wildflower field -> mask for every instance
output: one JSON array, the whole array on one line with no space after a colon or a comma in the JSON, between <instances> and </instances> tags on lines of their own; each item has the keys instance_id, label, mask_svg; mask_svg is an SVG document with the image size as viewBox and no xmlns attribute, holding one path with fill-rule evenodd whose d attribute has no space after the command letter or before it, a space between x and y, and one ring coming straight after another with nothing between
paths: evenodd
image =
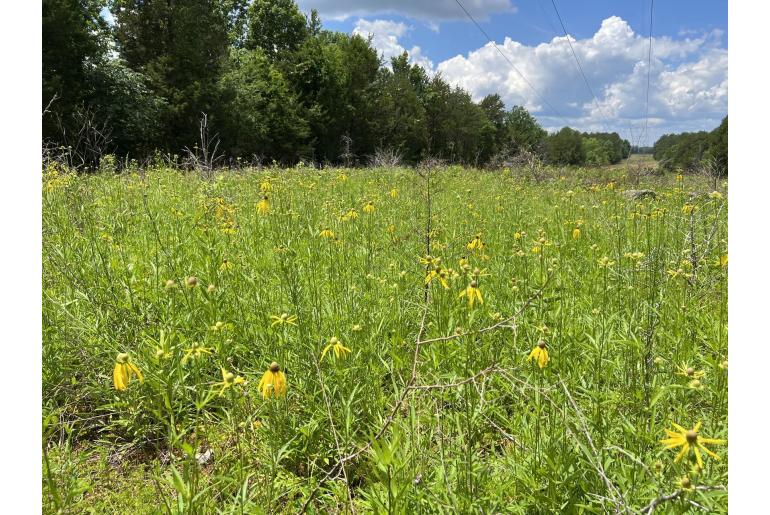
<instances>
[{"instance_id":1,"label":"wildflower field","mask_svg":"<svg viewBox=\"0 0 770 515\"><path fill-rule=\"evenodd\" d=\"M631 182L624 170L552 170L536 180L517 170L480 171L453 167L426 169L267 169L217 172L211 179L157 165L143 171L75 176L52 164L43 177L43 512L198 513L674 513L727 510L727 185L692 176L654 176ZM626 190L644 188L658 193L631 198Z\"/></svg>"}]
</instances>

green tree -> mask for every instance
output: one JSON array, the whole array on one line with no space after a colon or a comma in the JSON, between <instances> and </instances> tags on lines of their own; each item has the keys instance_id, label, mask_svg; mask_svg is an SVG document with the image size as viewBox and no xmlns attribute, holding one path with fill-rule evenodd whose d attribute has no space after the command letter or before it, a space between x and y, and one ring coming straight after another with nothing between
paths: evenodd
<instances>
[{"instance_id":1,"label":"green tree","mask_svg":"<svg viewBox=\"0 0 770 515\"><path fill-rule=\"evenodd\" d=\"M86 93L86 102L94 111L98 119L107 123L111 131L112 142L116 153L121 156L132 154L136 157L151 155L157 144L162 130L160 117L166 107L164 101L153 94L150 90L147 77L130 69L121 60L112 58L106 60L98 66L91 66L88 74L90 78Z\"/></svg>"},{"instance_id":2,"label":"green tree","mask_svg":"<svg viewBox=\"0 0 770 515\"><path fill-rule=\"evenodd\" d=\"M293 0L254 0L248 11L248 25L245 46L249 49L260 49L272 60L279 58L289 52L296 51L308 37L310 33L306 19ZM316 28L317 17L312 20Z\"/></svg>"},{"instance_id":3,"label":"green tree","mask_svg":"<svg viewBox=\"0 0 770 515\"><path fill-rule=\"evenodd\" d=\"M717 128L712 131L709 135L709 147L706 153L706 157L713 160L719 171L724 175L728 175L728 117L726 116Z\"/></svg>"},{"instance_id":4,"label":"green tree","mask_svg":"<svg viewBox=\"0 0 770 515\"><path fill-rule=\"evenodd\" d=\"M377 132L377 147L392 148L399 151L409 161L415 162L421 158L428 144L428 135L425 110L420 101L407 74L402 71L394 72L387 69L381 69L378 81L376 102L378 115Z\"/></svg>"},{"instance_id":5,"label":"green tree","mask_svg":"<svg viewBox=\"0 0 770 515\"><path fill-rule=\"evenodd\" d=\"M490 148L485 149L485 154L493 155L506 147L509 141L508 136L509 136L506 124L506 119L507 115L504 103L498 93L488 95L481 100L480 105L491 127L492 133L492 143Z\"/></svg>"},{"instance_id":6,"label":"green tree","mask_svg":"<svg viewBox=\"0 0 770 515\"><path fill-rule=\"evenodd\" d=\"M509 144L514 152L522 150L541 152L548 133L543 129L534 117L522 106L514 106L506 116L506 126Z\"/></svg>"},{"instance_id":7,"label":"green tree","mask_svg":"<svg viewBox=\"0 0 770 515\"><path fill-rule=\"evenodd\" d=\"M222 66L227 60L233 27L231 15L233 2L220 0L113 0L111 8L116 20L114 31L120 54L130 68L147 76L154 93L165 100L166 106L162 118L163 134L158 146L169 150L178 151L185 146L192 146L198 139L198 121L202 112L212 113L219 102L217 84ZM212 120L214 127L219 122Z\"/></svg>"},{"instance_id":8,"label":"green tree","mask_svg":"<svg viewBox=\"0 0 770 515\"><path fill-rule=\"evenodd\" d=\"M44 110L48 106L57 113L66 130L73 130L71 114L77 107L82 106L87 94L91 69L100 65L104 60L108 38L107 25L100 15L100 2L93 0L42 0L42 106ZM57 140L59 128L54 116L48 115L43 118L43 138Z\"/></svg>"},{"instance_id":9,"label":"green tree","mask_svg":"<svg viewBox=\"0 0 770 515\"><path fill-rule=\"evenodd\" d=\"M225 150L230 156L250 159L254 156L269 160L294 161L308 153L307 139L309 134L307 122L303 119L300 106L278 68L259 50L234 49L231 53L230 63L219 81L222 103L217 113L220 121L220 134Z\"/></svg>"},{"instance_id":10,"label":"green tree","mask_svg":"<svg viewBox=\"0 0 770 515\"><path fill-rule=\"evenodd\" d=\"M556 164L577 165L581 165L585 163L586 157L585 149L583 147L583 139L580 133L568 127L564 127L559 132L549 135L546 141L546 155L549 162Z\"/></svg>"}]
</instances>

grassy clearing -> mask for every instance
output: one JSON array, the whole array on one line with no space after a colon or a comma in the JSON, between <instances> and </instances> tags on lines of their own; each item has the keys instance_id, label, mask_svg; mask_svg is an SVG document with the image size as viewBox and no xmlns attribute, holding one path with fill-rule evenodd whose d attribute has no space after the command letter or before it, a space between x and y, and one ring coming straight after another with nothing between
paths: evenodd
<instances>
[{"instance_id":1,"label":"grassy clearing","mask_svg":"<svg viewBox=\"0 0 770 515\"><path fill-rule=\"evenodd\" d=\"M498 512L525 513L637 511L659 501L658 510L677 512L700 506L719 512L727 511L727 445L708 445L722 460L704 454L701 468L692 448L677 462L678 450L660 444L675 423L688 430L701 421L698 436L682 443L727 437L727 200L696 179L669 176L643 179L659 196L633 202L623 195L625 177L618 171L575 170L534 183L510 170L487 172L449 168L429 171L276 169L220 174L210 181L157 166L141 174L70 176L52 167L45 173L43 197L43 287L44 511L291 512ZM115 360L138 367L144 381L134 375L123 390L115 389ZM285 393L261 381L275 361L288 381ZM543 368L526 359L541 340L550 358Z\"/></svg>"}]
</instances>

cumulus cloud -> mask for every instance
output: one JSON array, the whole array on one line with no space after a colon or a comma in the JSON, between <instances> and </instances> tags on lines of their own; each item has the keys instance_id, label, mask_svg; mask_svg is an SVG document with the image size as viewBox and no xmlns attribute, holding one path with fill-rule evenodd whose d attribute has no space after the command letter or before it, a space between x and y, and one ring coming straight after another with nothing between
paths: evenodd
<instances>
[{"instance_id":1,"label":"cumulus cloud","mask_svg":"<svg viewBox=\"0 0 770 515\"><path fill-rule=\"evenodd\" d=\"M604 20L596 33L591 38L570 40L598 102L593 98L578 70L566 37L558 37L535 46L526 46L507 37L497 46L525 77L526 81L511 67L492 44L446 60L435 67L448 82L466 88L477 101L490 93L499 92L507 105L523 105L537 116L546 127L555 128L566 124L585 130L616 130L628 139L650 143L662 133L697 128L708 129L727 113L727 50L719 47L721 34L715 32L681 39L666 37L653 38L653 55L650 71L650 137L639 134L645 118L648 38L635 34L626 21L614 16Z\"/></svg>"},{"instance_id":2,"label":"cumulus cloud","mask_svg":"<svg viewBox=\"0 0 770 515\"><path fill-rule=\"evenodd\" d=\"M433 62L425 56L419 46L412 46L409 50L399 43L399 38L405 37L411 28L404 23L385 20L371 20L359 19L354 26L353 32L366 38L371 37L372 44L384 59L389 67L390 58L398 56L407 51L411 63L416 63L430 73L433 73Z\"/></svg>"},{"instance_id":3,"label":"cumulus cloud","mask_svg":"<svg viewBox=\"0 0 770 515\"><path fill-rule=\"evenodd\" d=\"M390 14L396 14L433 23L440 21L462 19L465 15L454 0L368 0L363 2L359 0L300 0L298 3L303 10L317 9L322 17L343 20L351 17L372 16ZM463 5L473 16L483 20L494 14L509 13L516 12L517 8L510 0L464 0Z\"/></svg>"}]
</instances>

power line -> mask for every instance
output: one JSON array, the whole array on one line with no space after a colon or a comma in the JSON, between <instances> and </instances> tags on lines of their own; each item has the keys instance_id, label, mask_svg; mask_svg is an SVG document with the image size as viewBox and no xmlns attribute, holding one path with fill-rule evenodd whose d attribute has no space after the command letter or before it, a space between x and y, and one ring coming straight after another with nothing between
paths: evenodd
<instances>
[{"instance_id":1,"label":"power line","mask_svg":"<svg viewBox=\"0 0 770 515\"><path fill-rule=\"evenodd\" d=\"M497 51L518 74L542 102L548 106L565 124L566 126L570 125L557 109L552 106L537 90L524 75L506 55L502 51L495 42L479 24L467 10L459 0L455 0L455 1L465 14L481 32L486 38L488 42L492 44Z\"/></svg>"},{"instance_id":2,"label":"power line","mask_svg":"<svg viewBox=\"0 0 770 515\"><path fill-rule=\"evenodd\" d=\"M647 82L646 92L645 121L643 135L645 144L649 144L648 137L649 104L650 81L651 71L652 40L653 30L653 16L654 0L651 0L650 9L649 39L648 50Z\"/></svg>"},{"instance_id":3,"label":"power line","mask_svg":"<svg viewBox=\"0 0 770 515\"><path fill-rule=\"evenodd\" d=\"M555 0L550 0L553 6L567 41L572 54L576 62L578 69L602 116L607 123L609 119L604 112L598 99L590 85L575 51L564 23L556 5ZM605 129L608 133L608 128L605 124Z\"/></svg>"}]
</instances>

